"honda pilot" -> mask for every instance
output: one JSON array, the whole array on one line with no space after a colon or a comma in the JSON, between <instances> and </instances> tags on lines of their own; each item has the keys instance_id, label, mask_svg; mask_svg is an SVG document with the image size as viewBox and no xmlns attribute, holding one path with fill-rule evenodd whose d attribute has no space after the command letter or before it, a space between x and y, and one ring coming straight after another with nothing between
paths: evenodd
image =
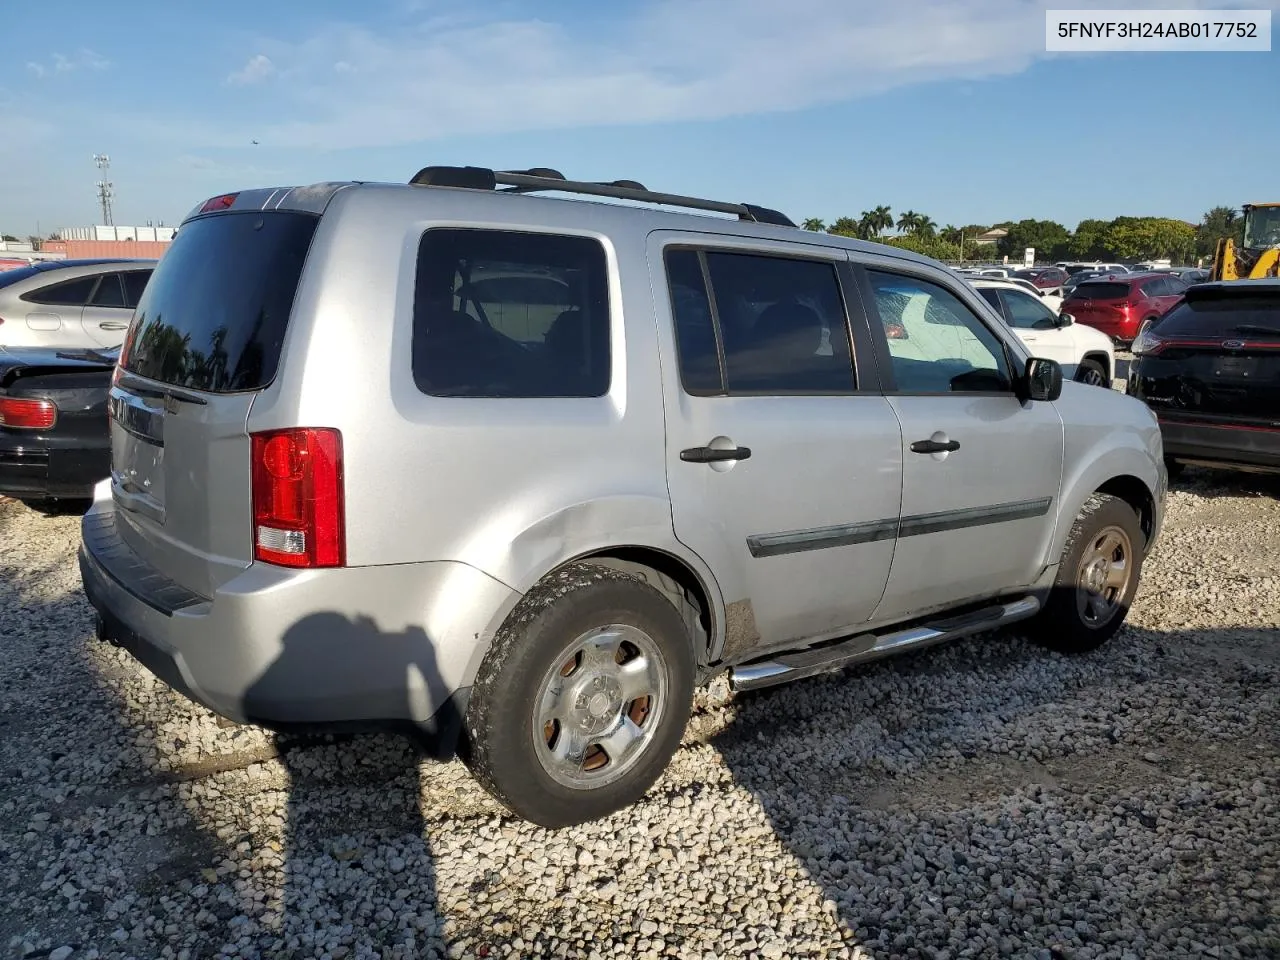
<instances>
[{"instance_id":1,"label":"honda pilot","mask_svg":"<svg viewBox=\"0 0 1280 960\"><path fill-rule=\"evenodd\" d=\"M652 192L633 181L569 181L553 170L426 167L406 184L338 183L249 190L209 198L188 215L137 305L110 388L111 468L82 524L81 574L103 637L123 646L168 685L229 719L277 728L408 724L443 756L461 755L482 785L517 815L553 828L598 818L638 800L660 775L682 738L696 685L725 672L734 691L762 688L1018 622L1054 650L1090 651L1119 630L1160 527L1166 481L1158 422L1140 401L1069 381L1054 360L1035 357L978 292L937 262L901 249L803 230L771 208Z\"/></svg>"}]
</instances>

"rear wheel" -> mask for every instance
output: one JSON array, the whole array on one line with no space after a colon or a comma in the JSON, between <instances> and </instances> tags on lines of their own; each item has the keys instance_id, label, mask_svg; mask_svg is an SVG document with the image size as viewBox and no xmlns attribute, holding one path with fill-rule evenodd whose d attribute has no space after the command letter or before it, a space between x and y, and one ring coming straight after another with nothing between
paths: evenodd
<instances>
[{"instance_id":1,"label":"rear wheel","mask_svg":"<svg viewBox=\"0 0 1280 960\"><path fill-rule=\"evenodd\" d=\"M1098 361L1090 359L1083 359L1077 368L1076 377L1077 381L1089 385L1110 387L1104 367Z\"/></svg>"},{"instance_id":2,"label":"rear wheel","mask_svg":"<svg viewBox=\"0 0 1280 960\"><path fill-rule=\"evenodd\" d=\"M1094 494L1083 506L1073 525L1062 556L1057 579L1038 621L1039 637L1050 648L1066 653L1084 652L1097 648L1117 632L1123 623L1139 583L1145 540L1137 514L1129 504L1119 498L1104 494Z\"/></svg>"},{"instance_id":3,"label":"rear wheel","mask_svg":"<svg viewBox=\"0 0 1280 960\"><path fill-rule=\"evenodd\" d=\"M661 775L680 741L690 713L694 682L692 645L680 613L664 595L637 578L612 568L580 563L558 572L530 592L508 619L481 666L468 703L463 758L477 780L504 805L518 815L546 827L561 827L597 819L637 801Z\"/></svg>"}]
</instances>

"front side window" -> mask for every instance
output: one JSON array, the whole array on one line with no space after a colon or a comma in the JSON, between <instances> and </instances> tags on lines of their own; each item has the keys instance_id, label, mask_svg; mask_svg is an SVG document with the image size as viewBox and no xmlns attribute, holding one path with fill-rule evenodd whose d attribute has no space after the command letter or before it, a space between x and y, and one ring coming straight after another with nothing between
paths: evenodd
<instances>
[{"instance_id":1,"label":"front side window","mask_svg":"<svg viewBox=\"0 0 1280 960\"><path fill-rule=\"evenodd\" d=\"M910 393L1011 392L1013 381L1003 343L958 297L938 284L914 277L871 269L869 275L876 308L885 332L898 392Z\"/></svg>"},{"instance_id":2,"label":"front side window","mask_svg":"<svg viewBox=\"0 0 1280 960\"><path fill-rule=\"evenodd\" d=\"M836 267L829 262L734 252L673 249L666 256L682 382L688 392L707 394L847 394L855 391L855 381L848 326Z\"/></svg>"},{"instance_id":3,"label":"front side window","mask_svg":"<svg viewBox=\"0 0 1280 960\"><path fill-rule=\"evenodd\" d=\"M585 237L477 229L430 229L423 236L419 250L415 296L412 362L415 381L421 391L433 396L515 398L604 396L610 385L610 327L606 254L599 240Z\"/></svg>"},{"instance_id":4,"label":"front side window","mask_svg":"<svg viewBox=\"0 0 1280 960\"><path fill-rule=\"evenodd\" d=\"M1037 297L1015 290L1001 291L1007 307L1007 318L1011 327L1022 329L1051 329L1056 327L1055 315Z\"/></svg>"}]
</instances>

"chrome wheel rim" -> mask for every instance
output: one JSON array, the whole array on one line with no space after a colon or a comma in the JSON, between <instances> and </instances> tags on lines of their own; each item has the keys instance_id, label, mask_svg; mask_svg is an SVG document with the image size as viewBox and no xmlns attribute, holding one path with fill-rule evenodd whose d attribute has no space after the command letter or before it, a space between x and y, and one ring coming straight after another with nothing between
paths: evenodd
<instances>
[{"instance_id":1,"label":"chrome wheel rim","mask_svg":"<svg viewBox=\"0 0 1280 960\"><path fill-rule=\"evenodd\" d=\"M535 698L531 729L535 752L544 771L557 783L573 789L593 789L615 782L636 765L652 741L666 708L668 666L658 645L646 632L627 624L610 624L586 632L567 645L543 677Z\"/></svg>"},{"instance_id":2,"label":"chrome wheel rim","mask_svg":"<svg viewBox=\"0 0 1280 960\"><path fill-rule=\"evenodd\" d=\"M1107 526L1092 537L1080 560L1077 575L1077 610L1083 622L1090 628L1100 628L1110 622L1119 612L1131 580L1133 563L1133 551L1129 535L1119 526Z\"/></svg>"}]
</instances>

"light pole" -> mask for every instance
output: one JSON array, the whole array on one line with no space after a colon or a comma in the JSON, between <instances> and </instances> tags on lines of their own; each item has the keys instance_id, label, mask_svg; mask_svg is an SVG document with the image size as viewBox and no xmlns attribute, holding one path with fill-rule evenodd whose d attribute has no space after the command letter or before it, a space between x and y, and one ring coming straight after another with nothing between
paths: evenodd
<instances>
[{"instance_id":1,"label":"light pole","mask_svg":"<svg viewBox=\"0 0 1280 960\"><path fill-rule=\"evenodd\" d=\"M110 158L105 154L95 154L92 158L99 170L103 171L103 178L97 182L98 195L102 210L104 225L113 226L111 202L113 197L113 183L105 179L105 171L110 167Z\"/></svg>"}]
</instances>

